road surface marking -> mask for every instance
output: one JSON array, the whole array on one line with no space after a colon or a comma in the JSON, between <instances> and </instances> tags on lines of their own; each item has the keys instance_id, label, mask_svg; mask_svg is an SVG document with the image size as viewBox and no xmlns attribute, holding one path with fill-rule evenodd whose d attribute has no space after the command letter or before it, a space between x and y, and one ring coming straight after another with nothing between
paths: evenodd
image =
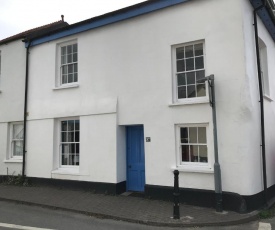
<instances>
[{"instance_id":1,"label":"road surface marking","mask_svg":"<svg viewBox=\"0 0 275 230\"><path fill-rule=\"evenodd\" d=\"M271 224L269 223L265 223L259 222L259 226L258 230L271 230Z\"/></svg>"},{"instance_id":2,"label":"road surface marking","mask_svg":"<svg viewBox=\"0 0 275 230\"><path fill-rule=\"evenodd\" d=\"M0 227L10 228L14 229L29 230L52 230L54 229L40 228L25 226L17 225L4 223L0 223Z\"/></svg>"}]
</instances>

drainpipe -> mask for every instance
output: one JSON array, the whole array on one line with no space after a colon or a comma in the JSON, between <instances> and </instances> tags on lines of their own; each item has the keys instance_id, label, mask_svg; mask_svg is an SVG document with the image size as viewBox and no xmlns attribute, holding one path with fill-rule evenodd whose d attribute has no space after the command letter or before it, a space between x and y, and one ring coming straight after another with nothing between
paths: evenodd
<instances>
[{"instance_id":1,"label":"drainpipe","mask_svg":"<svg viewBox=\"0 0 275 230\"><path fill-rule=\"evenodd\" d=\"M267 208L268 199L267 188L267 183L266 164L266 160L265 141L265 133L264 114L264 109L263 92L261 71L260 54L259 47L258 32L257 13L261 9L266 6L267 1L265 0L263 4L260 6L254 9L254 21L255 37L257 62L258 79L259 87L260 104L261 122L261 138L262 146L261 144L262 150L262 163L263 173L264 193L264 204Z\"/></svg>"},{"instance_id":2,"label":"drainpipe","mask_svg":"<svg viewBox=\"0 0 275 230\"><path fill-rule=\"evenodd\" d=\"M29 40L28 43L28 45L26 49L26 70L25 85L25 89L24 106L24 120L23 127L24 125L23 132L23 157L22 172L22 176L24 180L25 178L25 166L26 162L25 158L26 152L26 131L27 113L27 102L28 90L28 86L29 68L29 49L31 44L31 40Z\"/></svg>"}]
</instances>

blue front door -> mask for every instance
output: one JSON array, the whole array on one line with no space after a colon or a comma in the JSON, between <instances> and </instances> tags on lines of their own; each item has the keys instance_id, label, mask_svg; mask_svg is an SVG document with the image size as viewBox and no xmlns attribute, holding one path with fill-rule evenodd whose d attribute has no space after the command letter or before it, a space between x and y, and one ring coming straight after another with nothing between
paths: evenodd
<instances>
[{"instance_id":1,"label":"blue front door","mask_svg":"<svg viewBox=\"0 0 275 230\"><path fill-rule=\"evenodd\" d=\"M126 128L127 138L127 190L130 191L144 191L145 179L145 167L144 146L144 135L143 126L129 126Z\"/></svg>"}]
</instances>

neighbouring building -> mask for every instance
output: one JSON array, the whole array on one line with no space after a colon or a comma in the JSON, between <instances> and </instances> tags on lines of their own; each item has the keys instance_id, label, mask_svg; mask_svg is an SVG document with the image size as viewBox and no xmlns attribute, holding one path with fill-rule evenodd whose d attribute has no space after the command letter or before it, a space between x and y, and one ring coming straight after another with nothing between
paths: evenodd
<instances>
[{"instance_id":1,"label":"neighbouring building","mask_svg":"<svg viewBox=\"0 0 275 230\"><path fill-rule=\"evenodd\" d=\"M4 176L8 173L22 173L22 137L25 76L28 75L27 101L25 173L32 181L77 186L114 194L130 191L140 191L153 198L171 199L173 188L173 170L179 170L179 182L182 196L181 201L186 203L213 207L215 203L214 162L214 147L212 111L209 101L209 88L207 82L201 83L196 82L211 74L215 76L217 123L219 157L224 208L242 212L258 208L275 195L275 106L273 101L275 97L275 64L275 27L274 4L272 0L155 0L145 2L61 28L24 37L25 44L20 41L21 37L14 41L0 42L1 65L0 86L0 174ZM259 92L259 82L262 84L263 97Z\"/></svg>"}]
</instances>

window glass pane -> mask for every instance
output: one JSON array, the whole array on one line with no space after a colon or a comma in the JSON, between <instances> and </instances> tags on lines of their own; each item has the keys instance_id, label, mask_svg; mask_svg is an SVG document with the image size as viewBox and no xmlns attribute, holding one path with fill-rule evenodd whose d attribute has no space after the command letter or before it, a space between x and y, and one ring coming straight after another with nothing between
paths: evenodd
<instances>
[{"instance_id":1,"label":"window glass pane","mask_svg":"<svg viewBox=\"0 0 275 230\"><path fill-rule=\"evenodd\" d=\"M199 160L200 162L204 162L206 163L208 162L207 151L207 146L205 145L200 145L199 148L199 154L200 158Z\"/></svg>"},{"instance_id":2,"label":"window glass pane","mask_svg":"<svg viewBox=\"0 0 275 230\"><path fill-rule=\"evenodd\" d=\"M62 66L62 74L67 74L67 66Z\"/></svg>"},{"instance_id":3,"label":"window glass pane","mask_svg":"<svg viewBox=\"0 0 275 230\"><path fill-rule=\"evenodd\" d=\"M79 131L76 131L75 134L75 142L79 142Z\"/></svg>"},{"instance_id":4,"label":"window glass pane","mask_svg":"<svg viewBox=\"0 0 275 230\"><path fill-rule=\"evenodd\" d=\"M190 143L197 143L197 127L190 127L189 130L189 137L190 139L189 138Z\"/></svg>"},{"instance_id":5,"label":"window glass pane","mask_svg":"<svg viewBox=\"0 0 275 230\"><path fill-rule=\"evenodd\" d=\"M197 87L197 97L201 97L206 96L206 90L205 83L203 84L198 84Z\"/></svg>"},{"instance_id":6,"label":"window glass pane","mask_svg":"<svg viewBox=\"0 0 275 230\"><path fill-rule=\"evenodd\" d=\"M74 122L75 124L74 120L68 120L68 131L73 131L74 129Z\"/></svg>"},{"instance_id":7,"label":"window glass pane","mask_svg":"<svg viewBox=\"0 0 275 230\"><path fill-rule=\"evenodd\" d=\"M191 84L195 84L196 83L195 80L195 72L189 72L187 73L186 74L187 84L190 85Z\"/></svg>"},{"instance_id":8,"label":"window glass pane","mask_svg":"<svg viewBox=\"0 0 275 230\"><path fill-rule=\"evenodd\" d=\"M74 165L74 154L69 154L69 165Z\"/></svg>"},{"instance_id":9,"label":"window glass pane","mask_svg":"<svg viewBox=\"0 0 275 230\"><path fill-rule=\"evenodd\" d=\"M69 54L67 56L67 63L72 63L72 56L73 55Z\"/></svg>"},{"instance_id":10,"label":"window glass pane","mask_svg":"<svg viewBox=\"0 0 275 230\"><path fill-rule=\"evenodd\" d=\"M195 45L194 46L195 52L195 56L199 56L203 55L203 44L197 44Z\"/></svg>"},{"instance_id":11,"label":"window glass pane","mask_svg":"<svg viewBox=\"0 0 275 230\"><path fill-rule=\"evenodd\" d=\"M16 124L14 125L13 126L13 139L23 139L23 124Z\"/></svg>"},{"instance_id":12,"label":"window glass pane","mask_svg":"<svg viewBox=\"0 0 275 230\"><path fill-rule=\"evenodd\" d=\"M196 71L196 80L197 80L201 79L205 77L205 71L203 70L199 71Z\"/></svg>"},{"instance_id":13,"label":"window glass pane","mask_svg":"<svg viewBox=\"0 0 275 230\"><path fill-rule=\"evenodd\" d=\"M76 64L74 64L73 70L74 68L74 73L77 73L78 71L78 65Z\"/></svg>"},{"instance_id":14,"label":"window glass pane","mask_svg":"<svg viewBox=\"0 0 275 230\"><path fill-rule=\"evenodd\" d=\"M74 142L74 132L68 132L68 142Z\"/></svg>"},{"instance_id":15,"label":"window glass pane","mask_svg":"<svg viewBox=\"0 0 275 230\"><path fill-rule=\"evenodd\" d=\"M61 121L61 131L67 131L67 121Z\"/></svg>"},{"instance_id":16,"label":"window glass pane","mask_svg":"<svg viewBox=\"0 0 275 230\"><path fill-rule=\"evenodd\" d=\"M68 165L68 156L63 154L62 155L62 165Z\"/></svg>"},{"instance_id":17,"label":"window glass pane","mask_svg":"<svg viewBox=\"0 0 275 230\"><path fill-rule=\"evenodd\" d=\"M204 67L203 57L199 57L195 58L195 69L203 69Z\"/></svg>"},{"instance_id":18,"label":"window glass pane","mask_svg":"<svg viewBox=\"0 0 275 230\"><path fill-rule=\"evenodd\" d=\"M186 59L186 71L189 71L194 70L194 58L188 58L190 59Z\"/></svg>"},{"instance_id":19,"label":"window glass pane","mask_svg":"<svg viewBox=\"0 0 275 230\"><path fill-rule=\"evenodd\" d=\"M73 52L76 53L77 51L77 47L78 49L77 44L74 44L73 47Z\"/></svg>"},{"instance_id":20,"label":"window glass pane","mask_svg":"<svg viewBox=\"0 0 275 230\"><path fill-rule=\"evenodd\" d=\"M79 123L79 120L75 120L75 130L80 130L79 125L80 121Z\"/></svg>"},{"instance_id":21,"label":"window glass pane","mask_svg":"<svg viewBox=\"0 0 275 230\"><path fill-rule=\"evenodd\" d=\"M75 144L69 144L69 153L75 153Z\"/></svg>"},{"instance_id":22,"label":"window glass pane","mask_svg":"<svg viewBox=\"0 0 275 230\"><path fill-rule=\"evenodd\" d=\"M177 72L181 72L185 71L185 60L181 60L177 61Z\"/></svg>"},{"instance_id":23,"label":"window glass pane","mask_svg":"<svg viewBox=\"0 0 275 230\"><path fill-rule=\"evenodd\" d=\"M61 55L66 55L66 45L65 47L61 47Z\"/></svg>"},{"instance_id":24,"label":"window glass pane","mask_svg":"<svg viewBox=\"0 0 275 230\"><path fill-rule=\"evenodd\" d=\"M76 153L79 153L79 144L77 142L76 147Z\"/></svg>"},{"instance_id":25,"label":"window glass pane","mask_svg":"<svg viewBox=\"0 0 275 230\"><path fill-rule=\"evenodd\" d=\"M77 82L78 80L78 74L76 72L74 75L74 82Z\"/></svg>"},{"instance_id":26,"label":"window glass pane","mask_svg":"<svg viewBox=\"0 0 275 230\"><path fill-rule=\"evenodd\" d=\"M75 165L79 165L79 154L76 153L75 156Z\"/></svg>"},{"instance_id":27,"label":"window glass pane","mask_svg":"<svg viewBox=\"0 0 275 230\"><path fill-rule=\"evenodd\" d=\"M206 127L198 127L198 142L201 143L206 143Z\"/></svg>"},{"instance_id":28,"label":"window glass pane","mask_svg":"<svg viewBox=\"0 0 275 230\"><path fill-rule=\"evenodd\" d=\"M65 56L61 56L61 64L66 64L66 54Z\"/></svg>"},{"instance_id":29,"label":"window glass pane","mask_svg":"<svg viewBox=\"0 0 275 230\"><path fill-rule=\"evenodd\" d=\"M181 147L182 155L181 153L182 157L182 161L185 162L189 162L190 161L189 152L189 145L182 145Z\"/></svg>"},{"instance_id":30,"label":"window glass pane","mask_svg":"<svg viewBox=\"0 0 275 230\"><path fill-rule=\"evenodd\" d=\"M74 82L74 74L69 74L68 77L68 83L70 83Z\"/></svg>"},{"instance_id":31,"label":"window glass pane","mask_svg":"<svg viewBox=\"0 0 275 230\"><path fill-rule=\"evenodd\" d=\"M188 98L191 98L196 97L196 90L194 89L196 89L195 85L189 85L191 86L187 86L187 94Z\"/></svg>"},{"instance_id":32,"label":"window glass pane","mask_svg":"<svg viewBox=\"0 0 275 230\"><path fill-rule=\"evenodd\" d=\"M62 147L62 153L64 154L65 153L69 153L69 145L67 144L62 144L61 147L62 145L61 149Z\"/></svg>"},{"instance_id":33,"label":"window glass pane","mask_svg":"<svg viewBox=\"0 0 275 230\"><path fill-rule=\"evenodd\" d=\"M199 160L198 146L196 145L190 145L190 152L191 158L191 162L198 162Z\"/></svg>"},{"instance_id":34,"label":"window glass pane","mask_svg":"<svg viewBox=\"0 0 275 230\"><path fill-rule=\"evenodd\" d=\"M67 75L62 75L62 84L66 84L67 82Z\"/></svg>"},{"instance_id":35,"label":"window glass pane","mask_svg":"<svg viewBox=\"0 0 275 230\"><path fill-rule=\"evenodd\" d=\"M73 65L71 64L69 65L68 66L68 73L73 73Z\"/></svg>"},{"instance_id":36,"label":"window glass pane","mask_svg":"<svg viewBox=\"0 0 275 230\"><path fill-rule=\"evenodd\" d=\"M67 48L67 54L71 54L72 52L72 45L68 45Z\"/></svg>"},{"instance_id":37,"label":"window glass pane","mask_svg":"<svg viewBox=\"0 0 275 230\"><path fill-rule=\"evenodd\" d=\"M188 128L180 128L180 133L181 143L188 143Z\"/></svg>"},{"instance_id":38,"label":"window glass pane","mask_svg":"<svg viewBox=\"0 0 275 230\"><path fill-rule=\"evenodd\" d=\"M61 135L61 142L67 142L68 141L67 138L67 132L62 132Z\"/></svg>"},{"instance_id":39,"label":"window glass pane","mask_svg":"<svg viewBox=\"0 0 275 230\"><path fill-rule=\"evenodd\" d=\"M180 86L182 87L178 87L178 97L179 99L184 98L186 98L186 86Z\"/></svg>"},{"instance_id":40,"label":"window glass pane","mask_svg":"<svg viewBox=\"0 0 275 230\"><path fill-rule=\"evenodd\" d=\"M77 62L77 53L74 53L73 56L73 62Z\"/></svg>"},{"instance_id":41,"label":"window glass pane","mask_svg":"<svg viewBox=\"0 0 275 230\"><path fill-rule=\"evenodd\" d=\"M179 74L177 75L178 81L178 86L185 85L186 85L185 74Z\"/></svg>"},{"instance_id":42,"label":"window glass pane","mask_svg":"<svg viewBox=\"0 0 275 230\"><path fill-rule=\"evenodd\" d=\"M176 51L176 55L177 59L183 59L184 57L184 47L180 47L182 48L177 48Z\"/></svg>"},{"instance_id":43,"label":"window glass pane","mask_svg":"<svg viewBox=\"0 0 275 230\"><path fill-rule=\"evenodd\" d=\"M23 154L23 141L14 141L13 144L13 156L22 156Z\"/></svg>"},{"instance_id":44,"label":"window glass pane","mask_svg":"<svg viewBox=\"0 0 275 230\"><path fill-rule=\"evenodd\" d=\"M185 49L185 56L186 58L191 57L193 57L194 56L193 51L193 45L189 46L186 46Z\"/></svg>"}]
</instances>

